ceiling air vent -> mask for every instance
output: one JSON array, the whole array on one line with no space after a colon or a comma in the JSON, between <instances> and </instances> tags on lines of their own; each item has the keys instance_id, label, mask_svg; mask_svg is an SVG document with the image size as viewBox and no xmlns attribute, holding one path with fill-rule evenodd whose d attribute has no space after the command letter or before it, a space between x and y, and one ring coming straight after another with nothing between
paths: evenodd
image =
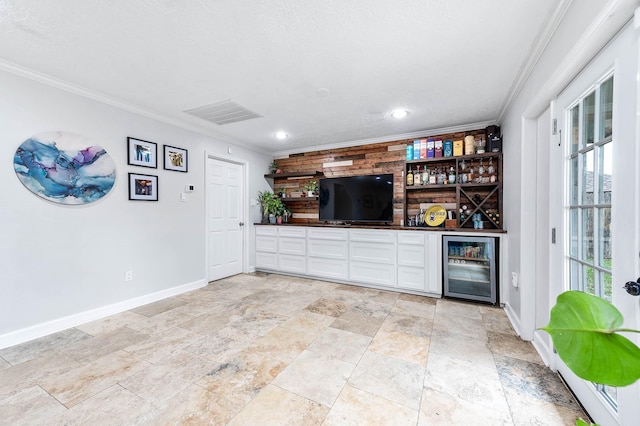
<instances>
[{"instance_id":1,"label":"ceiling air vent","mask_svg":"<svg viewBox=\"0 0 640 426\"><path fill-rule=\"evenodd\" d=\"M238 104L230 99L226 100L188 110L183 112L205 120L221 125L248 120L261 117L261 115L250 110Z\"/></svg>"}]
</instances>

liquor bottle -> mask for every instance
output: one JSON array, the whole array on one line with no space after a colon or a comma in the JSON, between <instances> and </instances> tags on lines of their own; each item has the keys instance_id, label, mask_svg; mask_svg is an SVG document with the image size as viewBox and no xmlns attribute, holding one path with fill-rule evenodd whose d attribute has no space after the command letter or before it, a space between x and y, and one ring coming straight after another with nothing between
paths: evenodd
<instances>
[{"instance_id":1,"label":"liquor bottle","mask_svg":"<svg viewBox=\"0 0 640 426\"><path fill-rule=\"evenodd\" d=\"M453 166L451 166L449 170L449 173L448 178L449 184L455 184L456 182L455 170Z\"/></svg>"},{"instance_id":2,"label":"liquor bottle","mask_svg":"<svg viewBox=\"0 0 640 426\"><path fill-rule=\"evenodd\" d=\"M419 164L416 168L416 172L414 174L414 186L418 186L421 185L421 180L420 167Z\"/></svg>"},{"instance_id":3,"label":"liquor bottle","mask_svg":"<svg viewBox=\"0 0 640 426\"><path fill-rule=\"evenodd\" d=\"M434 168L432 168L429 177L429 184L436 184L437 182L436 173L436 169Z\"/></svg>"},{"instance_id":4,"label":"liquor bottle","mask_svg":"<svg viewBox=\"0 0 640 426\"><path fill-rule=\"evenodd\" d=\"M429 174L426 165L424 167L423 165L422 180L422 185L427 185L429 182Z\"/></svg>"},{"instance_id":5,"label":"liquor bottle","mask_svg":"<svg viewBox=\"0 0 640 426\"><path fill-rule=\"evenodd\" d=\"M407 174L406 185L409 186L413 186L414 182L414 176L411 168L410 166Z\"/></svg>"}]
</instances>

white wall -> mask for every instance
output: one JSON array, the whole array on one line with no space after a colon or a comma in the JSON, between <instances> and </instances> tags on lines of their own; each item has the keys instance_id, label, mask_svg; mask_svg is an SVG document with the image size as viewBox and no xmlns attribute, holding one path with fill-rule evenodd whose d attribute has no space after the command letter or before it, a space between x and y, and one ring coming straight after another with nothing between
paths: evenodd
<instances>
[{"instance_id":1,"label":"white wall","mask_svg":"<svg viewBox=\"0 0 640 426\"><path fill-rule=\"evenodd\" d=\"M537 197L540 193L532 176L545 173L547 165L545 156L535 158L545 150L538 147L538 118L560 92L632 16L637 2L632 0L613 1L594 0L572 1L558 27L516 99L503 116L501 124L504 140L504 203L505 226L509 235L509 251L505 274L519 273L519 287L506 286L506 310L520 335L527 340L533 339L537 314L529 302L536 297L536 285L548 285L547 271L536 271L536 250L540 250L539 244L548 244L549 229L537 229L546 226L544 222L536 223L535 218Z\"/></svg>"},{"instance_id":2,"label":"white wall","mask_svg":"<svg viewBox=\"0 0 640 426\"><path fill-rule=\"evenodd\" d=\"M11 345L77 322L139 301L206 284L205 266L205 152L247 162L249 173L247 193L252 200L257 191L269 188L263 176L271 160L269 156L234 145L231 156L226 153L229 145L208 137L5 72L0 72L0 114L3 139L0 145L0 195L0 263L2 272L0 306L0 347ZM47 201L28 191L17 178L13 166L13 156L18 146L29 137L48 131L60 131L78 134L105 148L117 165L117 178L114 188L102 200L82 206L65 206ZM126 139L128 135L158 143L158 169L127 166ZM128 201L128 172L158 175L159 179L159 202ZM162 169L162 144L187 148L189 157L188 174ZM247 199L248 223L259 221L259 207L250 207ZM179 195L187 184L195 184L196 191L187 195L187 202L180 202ZM124 283L124 272L133 270L134 282ZM253 249L245 269L254 268ZM247 241L253 243L253 226L249 226Z\"/></svg>"}]
</instances>

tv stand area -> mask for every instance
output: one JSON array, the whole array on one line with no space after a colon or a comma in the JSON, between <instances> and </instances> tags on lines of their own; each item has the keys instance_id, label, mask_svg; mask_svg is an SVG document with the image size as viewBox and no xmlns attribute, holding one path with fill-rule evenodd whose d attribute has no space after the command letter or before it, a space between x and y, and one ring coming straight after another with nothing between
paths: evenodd
<instances>
[{"instance_id":1,"label":"tv stand area","mask_svg":"<svg viewBox=\"0 0 640 426\"><path fill-rule=\"evenodd\" d=\"M370 226L350 225L331 226L327 225L304 226L291 224L281 225L255 225L255 256L256 270L285 274L408 293L436 297L442 297L442 236L454 234L446 230L422 232L420 228L391 227L387 225L374 228ZM486 234L501 239L503 234L494 232ZM466 235L481 236L477 231ZM463 231L455 235L465 235Z\"/></svg>"}]
</instances>

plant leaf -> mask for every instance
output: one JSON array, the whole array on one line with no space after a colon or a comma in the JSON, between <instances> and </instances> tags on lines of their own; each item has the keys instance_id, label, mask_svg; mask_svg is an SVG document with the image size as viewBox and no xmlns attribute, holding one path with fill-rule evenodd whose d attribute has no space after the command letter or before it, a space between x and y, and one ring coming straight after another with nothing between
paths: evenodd
<instances>
[{"instance_id":1,"label":"plant leaf","mask_svg":"<svg viewBox=\"0 0 640 426\"><path fill-rule=\"evenodd\" d=\"M619 387L631 384L640 378L640 348L623 336L615 333L616 329L621 328L623 321L622 314L610 303L598 297L578 291L567 291L558 296L556 305L552 308L549 324L541 328L550 334L559 356L574 373L583 379L601 384Z\"/></svg>"}]
</instances>

